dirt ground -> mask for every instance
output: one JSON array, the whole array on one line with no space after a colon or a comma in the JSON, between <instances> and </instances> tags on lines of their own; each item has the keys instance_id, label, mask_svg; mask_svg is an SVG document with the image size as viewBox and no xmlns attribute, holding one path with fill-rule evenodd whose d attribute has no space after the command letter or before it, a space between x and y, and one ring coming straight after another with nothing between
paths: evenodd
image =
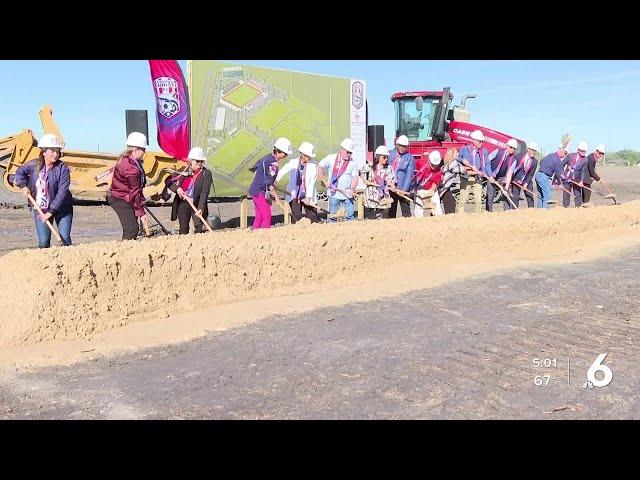
<instances>
[{"instance_id":1,"label":"dirt ground","mask_svg":"<svg viewBox=\"0 0 640 480\"><path fill-rule=\"evenodd\" d=\"M117 240L121 238L122 231L114 211L108 205L87 206L77 205L74 210L74 217L72 233L72 241L77 244L106 240ZM19 248L37 248L37 238L35 232L34 221L28 209L0 208L0 254ZM618 202L624 202L640 198L640 167L600 167L602 176L615 188ZM233 201L209 204L209 212L220 216L224 228L239 228L240 202ZM177 231L178 223L170 220L171 207L151 207L153 212L167 229ZM613 201L593 193L591 204L596 205L609 205ZM274 225L283 224L283 214L276 205L272 208ZM554 199L558 202L553 208L561 208L562 192L554 189ZM254 218L253 204L249 201L249 226ZM498 202L494 207L495 211L502 211L502 205ZM520 202L521 209L526 207L526 199ZM600 185L594 184L595 188L604 191ZM466 211L471 211L473 207L469 204ZM320 204L327 209L326 201ZM401 216L400 208L397 215Z\"/></svg>"},{"instance_id":2,"label":"dirt ground","mask_svg":"<svg viewBox=\"0 0 640 480\"><path fill-rule=\"evenodd\" d=\"M546 418L559 412L572 418L640 418L636 374L631 361L640 353L633 342L638 330L637 304L630 300L639 286L636 273L640 256L640 169L613 166L600 172L615 189L620 205L605 208L541 210L330 225L299 225L254 232L229 229L212 235L162 237L119 243L120 227L109 206L76 206L73 237L77 247L12 251L36 246L32 217L26 209L0 209L0 282L5 290L0 301L0 418ZM614 389L582 390L577 378L570 390L532 388L531 357L539 352L573 362L581 375L599 353L609 353L617 371L626 372ZM210 204L228 227L238 221L238 203ZM158 207L153 210L168 227L169 207ZM612 200L594 196L594 205L610 205Z\"/></svg>"},{"instance_id":3,"label":"dirt ground","mask_svg":"<svg viewBox=\"0 0 640 480\"><path fill-rule=\"evenodd\" d=\"M305 314L272 315L255 324L209 334L197 340L106 357L85 353L86 359L70 367L22 368L0 370L0 419L554 419L640 419L640 348L636 340L640 331L637 270L640 266L639 247L614 258L554 267L548 266L519 269L498 275L489 275L399 296L318 309ZM597 357L606 352L605 364L612 370L612 382L605 387L588 388L585 374ZM475 302L460 302L465 297L476 298Z\"/></svg>"}]
</instances>

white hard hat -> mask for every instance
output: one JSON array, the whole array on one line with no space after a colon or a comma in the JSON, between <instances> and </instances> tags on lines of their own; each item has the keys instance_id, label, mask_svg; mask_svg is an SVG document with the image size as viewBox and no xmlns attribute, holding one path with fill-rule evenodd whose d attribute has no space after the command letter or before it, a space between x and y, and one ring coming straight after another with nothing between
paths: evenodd
<instances>
[{"instance_id":1,"label":"white hard hat","mask_svg":"<svg viewBox=\"0 0 640 480\"><path fill-rule=\"evenodd\" d=\"M396 144L402 146L407 146L409 145L409 141L407 136L405 135L400 135L396 140Z\"/></svg>"},{"instance_id":2,"label":"white hard hat","mask_svg":"<svg viewBox=\"0 0 640 480\"><path fill-rule=\"evenodd\" d=\"M42 149L49 148L57 148L61 150L62 146L58 138L53 134L46 134L41 137L38 143L38 147Z\"/></svg>"},{"instance_id":3,"label":"white hard hat","mask_svg":"<svg viewBox=\"0 0 640 480\"><path fill-rule=\"evenodd\" d=\"M136 147L144 149L148 148L147 140L146 136L142 133L138 132L133 132L128 135L126 142L126 145L130 147Z\"/></svg>"},{"instance_id":4,"label":"white hard hat","mask_svg":"<svg viewBox=\"0 0 640 480\"><path fill-rule=\"evenodd\" d=\"M435 150L429 154L429 159L431 164L435 166L439 165L441 162L441 156L439 152L440 151Z\"/></svg>"},{"instance_id":5,"label":"white hard hat","mask_svg":"<svg viewBox=\"0 0 640 480\"><path fill-rule=\"evenodd\" d=\"M577 150L587 151L588 147L588 145L585 141L581 141L578 145Z\"/></svg>"},{"instance_id":6,"label":"white hard hat","mask_svg":"<svg viewBox=\"0 0 640 480\"><path fill-rule=\"evenodd\" d=\"M598 144L596 148L596 150L602 153L606 153L605 149L605 145L603 144Z\"/></svg>"},{"instance_id":7,"label":"white hard hat","mask_svg":"<svg viewBox=\"0 0 640 480\"><path fill-rule=\"evenodd\" d=\"M536 152L540 151L539 150L538 144L535 142L530 142L527 146L527 148L532 150Z\"/></svg>"},{"instance_id":8,"label":"white hard hat","mask_svg":"<svg viewBox=\"0 0 640 480\"><path fill-rule=\"evenodd\" d=\"M204 154L204 152L202 148L198 147L195 147L191 148L188 155L188 159L191 160L202 161L206 161L207 159Z\"/></svg>"},{"instance_id":9,"label":"white hard hat","mask_svg":"<svg viewBox=\"0 0 640 480\"><path fill-rule=\"evenodd\" d=\"M284 137L279 137L275 142L273 146L275 148L289 155L292 153L291 143L288 139Z\"/></svg>"},{"instance_id":10,"label":"white hard hat","mask_svg":"<svg viewBox=\"0 0 640 480\"><path fill-rule=\"evenodd\" d=\"M317 155L313 152L314 148L314 145L309 142L302 142L298 149L299 152L303 154L312 158L313 158Z\"/></svg>"},{"instance_id":11,"label":"white hard hat","mask_svg":"<svg viewBox=\"0 0 640 480\"><path fill-rule=\"evenodd\" d=\"M507 143L508 146L513 148L516 149L517 149L518 145L517 140L513 139L510 139Z\"/></svg>"},{"instance_id":12,"label":"white hard hat","mask_svg":"<svg viewBox=\"0 0 640 480\"><path fill-rule=\"evenodd\" d=\"M481 130L475 130L470 134L471 139L479 141L484 141L484 136Z\"/></svg>"},{"instance_id":13,"label":"white hard hat","mask_svg":"<svg viewBox=\"0 0 640 480\"><path fill-rule=\"evenodd\" d=\"M389 152L387 147L383 145L379 146L378 146L375 152L375 155L380 155L389 156Z\"/></svg>"},{"instance_id":14,"label":"white hard hat","mask_svg":"<svg viewBox=\"0 0 640 480\"><path fill-rule=\"evenodd\" d=\"M354 150L354 145L353 141L349 138L345 138L340 144L340 147L348 151L349 152L353 152Z\"/></svg>"}]
</instances>

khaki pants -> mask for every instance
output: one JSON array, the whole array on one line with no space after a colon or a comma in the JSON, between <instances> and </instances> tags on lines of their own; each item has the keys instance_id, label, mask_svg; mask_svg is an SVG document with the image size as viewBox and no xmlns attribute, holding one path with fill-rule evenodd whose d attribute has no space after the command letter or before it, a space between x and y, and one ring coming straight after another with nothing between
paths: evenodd
<instances>
[{"instance_id":1,"label":"khaki pants","mask_svg":"<svg viewBox=\"0 0 640 480\"><path fill-rule=\"evenodd\" d=\"M460 193L457 205L457 212L461 213L465 213L465 206L469 196L469 192L473 193L474 201L474 212L479 214L482 210L482 184L474 175L467 178L461 176Z\"/></svg>"},{"instance_id":2,"label":"khaki pants","mask_svg":"<svg viewBox=\"0 0 640 480\"><path fill-rule=\"evenodd\" d=\"M432 197L430 192L427 190L418 190L416 195L415 212L415 217L424 217L426 212L427 216L434 215L443 215L439 200L439 196L436 190Z\"/></svg>"}]
</instances>

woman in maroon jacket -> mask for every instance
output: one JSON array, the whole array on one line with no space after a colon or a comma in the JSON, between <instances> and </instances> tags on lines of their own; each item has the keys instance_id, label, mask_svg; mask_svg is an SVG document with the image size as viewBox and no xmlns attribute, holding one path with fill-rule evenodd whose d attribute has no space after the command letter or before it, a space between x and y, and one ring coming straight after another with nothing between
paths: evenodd
<instances>
[{"instance_id":1,"label":"woman in maroon jacket","mask_svg":"<svg viewBox=\"0 0 640 480\"><path fill-rule=\"evenodd\" d=\"M117 214L123 229L122 240L133 240L137 237L140 225L147 221L144 209L144 202L143 189L146 183L146 176L141 163L145 151L148 147L146 135L138 132L132 132L127 138L127 148L120 156L114 169L110 190L107 195L108 202Z\"/></svg>"}]
</instances>

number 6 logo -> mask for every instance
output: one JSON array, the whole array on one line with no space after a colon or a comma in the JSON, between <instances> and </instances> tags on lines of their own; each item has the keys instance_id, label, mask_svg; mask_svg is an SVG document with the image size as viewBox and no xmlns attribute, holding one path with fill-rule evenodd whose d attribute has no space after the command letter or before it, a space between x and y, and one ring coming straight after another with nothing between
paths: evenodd
<instances>
[{"instance_id":1,"label":"number 6 logo","mask_svg":"<svg viewBox=\"0 0 640 480\"><path fill-rule=\"evenodd\" d=\"M606 364L602 364L607 355L608 354L600 354L590 367L587 372L587 379L593 386L598 387L604 387L610 384L612 380L613 374L610 368ZM597 380L595 374L599 371L604 374L604 378L601 380Z\"/></svg>"}]
</instances>

